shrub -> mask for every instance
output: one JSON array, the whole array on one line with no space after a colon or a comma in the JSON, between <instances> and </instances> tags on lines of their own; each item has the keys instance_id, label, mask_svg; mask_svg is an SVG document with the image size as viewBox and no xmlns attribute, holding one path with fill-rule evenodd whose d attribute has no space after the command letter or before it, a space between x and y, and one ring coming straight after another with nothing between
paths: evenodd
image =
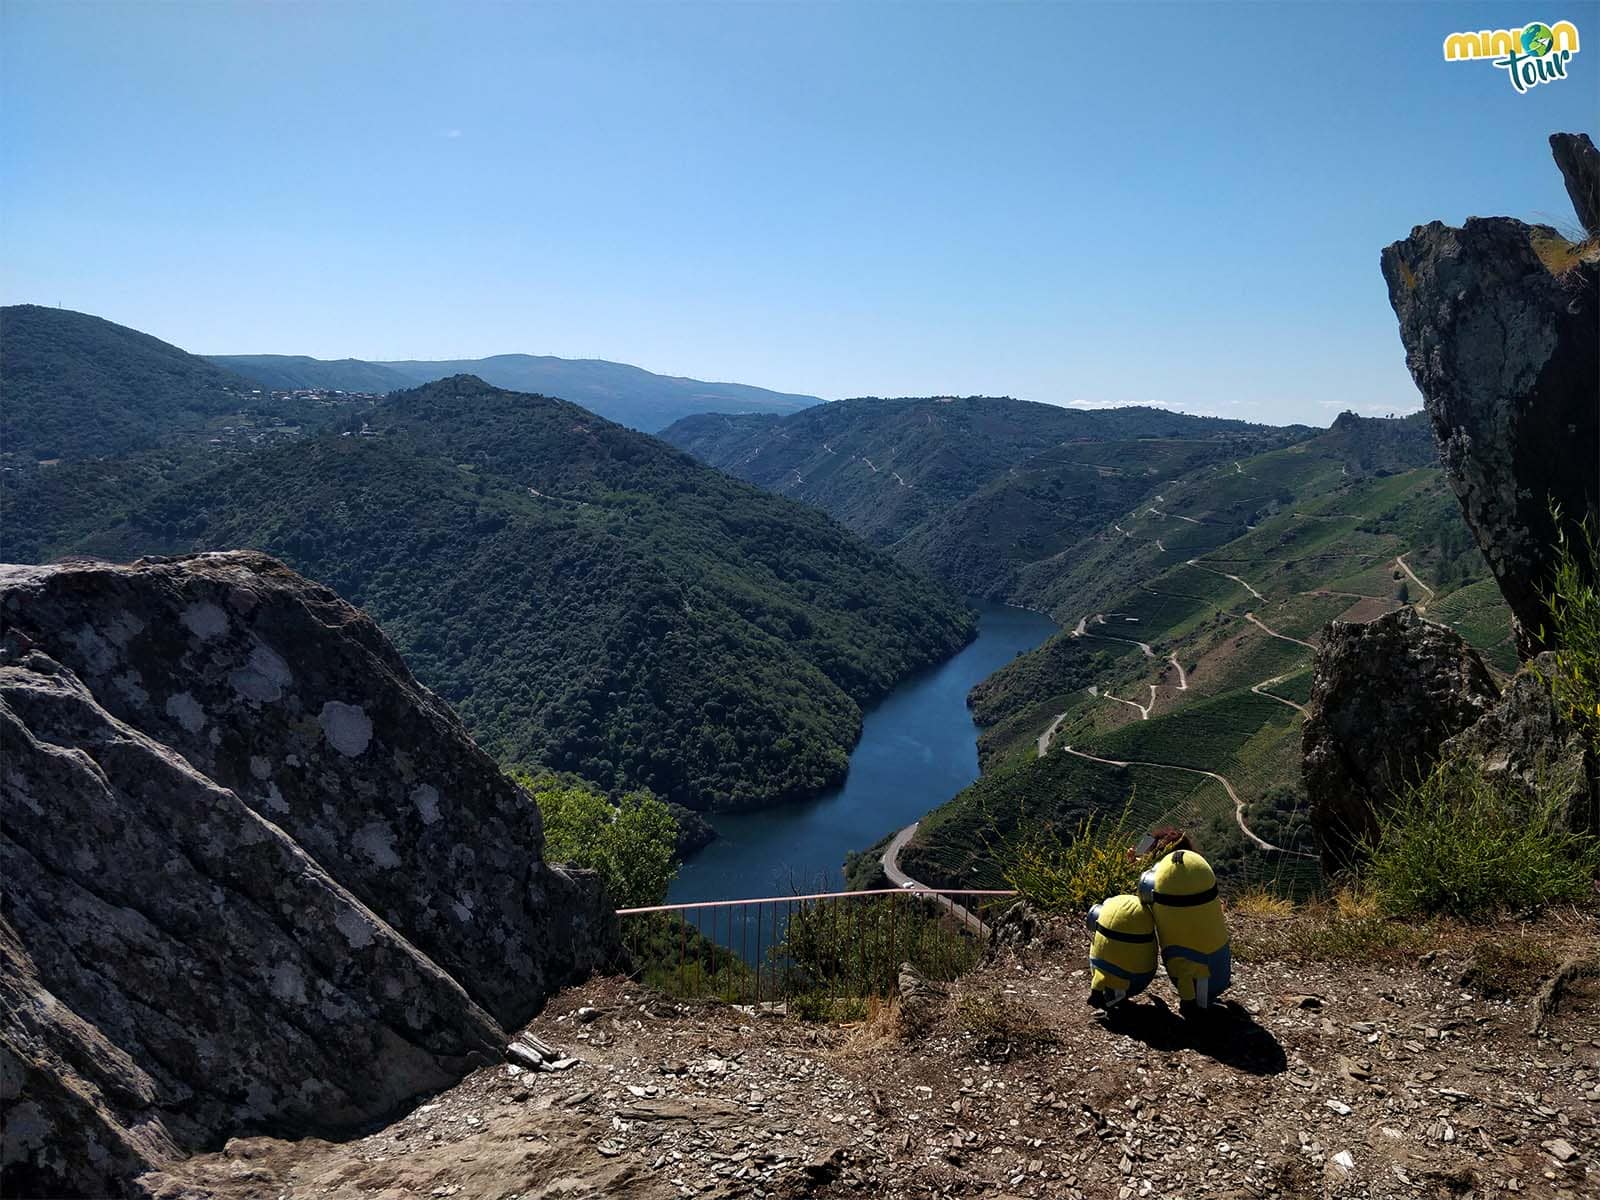
<instances>
[{"instance_id":1,"label":"shrub","mask_svg":"<svg viewBox=\"0 0 1600 1200\"><path fill-rule=\"evenodd\" d=\"M1553 693L1564 714L1588 732L1591 741L1600 740L1600 591L1595 582L1600 575L1600 543L1592 516L1578 523L1576 535L1570 537L1557 509L1553 513L1558 531L1557 564L1550 589L1545 598L1550 611L1552 628L1545 636L1554 643L1556 668L1552 681Z\"/></svg>"},{"instance_id":2,"label":"shrub","mask_svg":"<svg viewBox=\"0 0 1600 1200\"><path fill-rule=\"evenodd\" d=\"M527 771L513 769L510 778L530 792L543 817L546 860L597 870L611 899L618 908L661 904L677 871L676 845L679 825L666 804L647 792L628 793L615 804L593 790L554 776L532 777Z\"/></svg>"},{"instance_id":3,"label":"shrub","mask_svg":"<svg viewBox=\"0 0 1600 1200\"><path fill-rule=\"evenodd\" d=\"M1513 784L1487 776L1480 761L1459 756L1441 761L1423 781L1400 792L1391 811L1379 818L1379 832L1366 843L1368 884L1381 910L1394 915L1451 914L1468 918L1498 912L1518 912L1560 901L1578 901L1590 892L1600 860L1600 839L1567 831L1559 824L1557 797L1564 792L1558 780L1542 779L1531 802Z\"/></svg>"},{"instance_id":4,"label":"shrub","mask_svg":"<svg viewBox=\"0 0 1600 1200\"><path fill-rule=\"evenodd\" d=\"M1151 864L1151 856L1135 856L1130 849L1141 837L1132 815L1132 796L1121 813L1114 821L1094 814L1081 818L1070 834L1062 838L1051 824L1032 825L1004 847L1000 858L1006 883L1043 912L1081 912L1109 896L1134 892L1141 872Z\"/></svg>"}]
</instances>

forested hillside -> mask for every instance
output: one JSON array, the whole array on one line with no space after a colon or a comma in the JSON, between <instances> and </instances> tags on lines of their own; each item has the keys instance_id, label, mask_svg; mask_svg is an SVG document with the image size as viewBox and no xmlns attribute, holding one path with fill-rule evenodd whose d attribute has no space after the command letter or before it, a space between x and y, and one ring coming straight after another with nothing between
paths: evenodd
<instances>
[{"instance_id":1,"label":"forested hillside","mask_svg":"<svg viewBox=\"0 0 1600 1200\"><path fill-rule=\"evenodd\" d=\"M128 453L201 432L209 420L251 404L250 385L239 376L148 335L83 313L34 305L0 308L0 451L10 465Z\"/></svg>"},{"instance_id":2,"label":"forested hillside","mask_svg":"<svg viewBox=\"0 0 1600 1200\"><path fill-rule=\"evenodd\" d=\"M665 429L662 437L702 460L773 491L815 504L907 564L945 580L968 594L1011 600L1019 570L1068 549L1119 512L1126 511L1165 479L1293 440L1309 431L1266 427L1145 408L1082 411L1003 398L974 397L962 399L865 399L842 401L781 418L702 415Z\"/></svg>"},{"instance_id":3,"label":"forested hillside","mask_svg":"<svg viewBox=\"0 0 1600 1200\"><path fill-rule=\"evenodd\" d=\"M372 612L421 678L456 706L480 740L506 761L577 772L607 788L647 787L671 801L699 809L745 807L804 798L841 778L860 727L861 707L909 672L947 656L972 636L972 616L957 597L870 548L823 514L712 471L670 447L560 400L510 393L465 376L324 413L325 428L293 439L221 444L185 436L189 409L145 405L151 450L4 472L4 556L21 562L83 552L112 558L224 548L265 549ZM106 335L92 341L54 341L58 322L26 322L7 333L8 364L61 361L61 373L123 397L147 396L145 359L121 377L114 346L157 347L173 378L204 380L221 376L215 367L120 327L69 313L69 328ZM63 390L43 387L37 410L50 422L49 401Z\"/></svg>"}]
</instances>

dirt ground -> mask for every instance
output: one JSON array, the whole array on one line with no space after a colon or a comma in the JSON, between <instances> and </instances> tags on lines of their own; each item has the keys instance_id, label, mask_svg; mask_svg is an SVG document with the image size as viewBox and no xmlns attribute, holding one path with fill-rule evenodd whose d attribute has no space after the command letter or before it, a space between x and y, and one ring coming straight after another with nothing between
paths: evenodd
<instances>
[{"instance_id":1,"label":"dirt ground","mask_svg":"<svg viewBox=\"0 0 1600 1200\"><path fill-rule=\"evenodd\" d=\"M1394 932L1373 921L1334 927L1306 918L1233 918L1237 966L1229 1006L1200 1028L1180 1019L1165 979L1111 1026L1084 1005L1083 935L1074 925L1057 925L1026 949L1008 952L925 1001L922 1015L887 1004L855 1023L813 1024L783 1014L662 1000L622 978L596 980L558 995L528 1030L579 1061L564 1071L531 1072L509 1063L480 1070L382 1130L345 1143L244 1138L144 1182L159 1196L233 1198L400 1197L988 1197L1575 1197L1600 1197L1600 985L1592 979L1574 984L1538 1036L1530 1035L1531 996L1559 961L1597 953L1600 920L1569 913L1532 925Z\"/></svg>"}]
</instances>

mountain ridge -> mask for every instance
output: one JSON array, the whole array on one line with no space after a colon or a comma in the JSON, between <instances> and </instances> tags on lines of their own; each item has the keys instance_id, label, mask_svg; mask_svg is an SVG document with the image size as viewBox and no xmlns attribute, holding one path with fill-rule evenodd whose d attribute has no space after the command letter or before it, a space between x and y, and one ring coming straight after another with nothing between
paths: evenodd
<instances>
[{"instance_id":1,"label":"mountain ridge","mask_svg":"<svg viewBox=\"0 0 1600 1200\"><path fill-rule=\"evenodd\" d=\"M766 411L787 413L824 402L820 398L731 382L705 381L683 376L661 375L633 365L601 359L577 359L521 353L507 353L470 359L410 360L327 360L291 355L207 355L205 359L269 387L288 389L300 387L389 392L463 374L473 375L494 386L535 394L559 396L642 432L655 432L689 414L707 411Z\"/></svg>"},{"instance_id":2,"label":"mountain ridge","mask_svg":"<svg viewBox=\"0 0 1600 1200\"><path fill-rule=\"evenodd\" d=\"M119 560L233 548L265 550L370 610L425 682L458 708L479 740L505 761L576 772L613 791L644 787L692 809L746 808L807 798L843 778L865 705L912 671L945 658L973 635L973 617L959 598L875 551L826 516L705 467L675 448L562 399L511 392L463 375L373 399L309 398L305 423L243 438L183 422L182 436L159 423L172 406L153 412L147 448L47 466L14 457L0 476L6 557L25 560L86 553ZM31 352L88 355L94 347L29 346L13 335L0 368L9 394L11 365ZM212 380L218 368L157 342L173 365ZM119 327L69 314L68 326L120 342ZM118 397L137 393L109 375L102 385ZM279 420L281 395L263 406L263 420Z\"/></svg>"}]
</instances>

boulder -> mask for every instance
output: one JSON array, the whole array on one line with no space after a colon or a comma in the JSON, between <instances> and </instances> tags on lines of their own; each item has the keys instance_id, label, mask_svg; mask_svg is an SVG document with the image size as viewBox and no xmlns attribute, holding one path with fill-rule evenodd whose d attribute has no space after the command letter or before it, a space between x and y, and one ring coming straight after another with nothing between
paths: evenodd
<instances>
[{"instance_id":1,"label":"boulder","mask_svg":"<svg viewBox=\"0 0 1600 1200\"><path fill-rule=\"evenodd\" d=\"M1326 629L1317 656L1308 716L1302 731L1303 772L1310 802L1310 818L1326 868L1334 871L1349 864L1358 844L1376 831L1376 815L1388 806L1396 789L1425 775L1439 757L1441 745L1476 722L1496 701L1498 694L1490 673L1476 653L1451 629L1422 619L1408 606L1367 623L1332 622Z\"/></svg>"},{"instance_id":2,"label":"boulder","mask_svg":"<svg viewBox=\"0 0 1600 1200\"><path fill-rule=\"evenodd\" d=\"M228 552L121 566L89 562L0 569L0 721L4 760L0 862L8 897L0 939L5 968L0 1054L5 1106L5 1193L136 1194L138 1174L237 1134L336 1135L379 1119L502 1054L506 1031L528 1019L552 991L616 959L616 925L593 877L545 865L538 810L475 745L448 707L416 682L377 627L359 611L265 555Z\"/></svg>"},{"instance_id":3,"label":"boulder","mask_svg":"<svg viewBox=\"0 0 1600 1200\"><path fill-rule=\"evenodd\" d=\"M1475 723L1443 744L1440 755L1476 758L1488 778L1509 785L1507 791L1532 804L1537 794L1555 805L1558 824L1569 831L1600 831L1600 766L1595 749L1585 732L1562 715L1551 689L1552 655L1546 654L1526 665L1504 690L1498 702Z\"/></svg>"},{"instance_id":4,"label":"boulder","mask_svg":"<svg viewBox=\"0 0 1600 1200\"><path fill-rule=\"evenodd\" d=\"M1547 646L1547 611L1541 594L1549 585L1557 531L1549 509L1554 502L1570 520L1600 511L1600 337L1600 252L1591 242L1574 247L1554 229L1509 218L1472 219L1459 229L1433 221L1383 250L1381 264L1411 373L1423 397L1450 484L1516 620L1520 647L1525 656ZM1594 220L1593 201L1599 184L1593 147L1577 134L1551 139L1584 224Z\"/></svg>"}]
</instances>

